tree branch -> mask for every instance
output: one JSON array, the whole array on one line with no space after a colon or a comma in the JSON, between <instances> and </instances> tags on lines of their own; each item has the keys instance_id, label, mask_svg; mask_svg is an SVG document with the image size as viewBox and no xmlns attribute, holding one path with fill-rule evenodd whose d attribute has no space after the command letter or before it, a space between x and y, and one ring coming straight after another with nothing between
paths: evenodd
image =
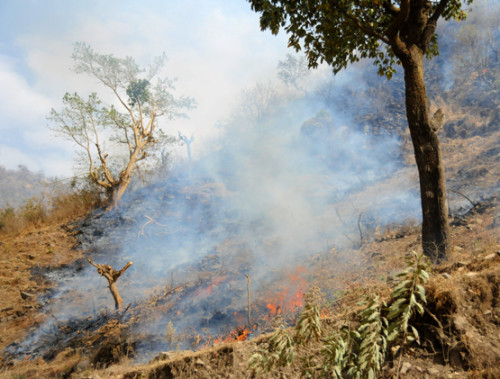
<instances>
[{"instance_id":1,"label":"tree branch","mask_svg":"<svg viewBox=\"0 0 500 379\"><path fill-rule=\"evenodd\" d=\"M355 26L368 35L379 39L383 42L387 44L391 44L390 43L389 39L385 36L379 33L375 30L365 25L357 18L351 14L345 11L343 11L345 17L349 20L353 22L354 22Z\"/></svg>"},{"instance_id":2,"label":"tree branch","mask_svg":"<svg viewBox=\"0 0 500 379\"><path fill-rule=\"evenodd\" d=\"M386 29L385 34L389 40L389 45L393 48L394 52L398 58L409 55L408 49L405 43L401 39L399 35L400 30L403 25L408 19L410 11L410 0L402 0L399 10L396 16L390 26Z\"/></svg>"},{"instance_id":3,"label":"tree branch","mask_svg":"<svg viewBox=\"0 0 500 379\"><path fill-rule=\"evenodd\" d=\"M422 34L421 41L422 46L424 51L426 50L435 31L437 26L437 22L439 18L443 13L450 0L441 0L437 6L433 14L429 18Z\"/></svg>"}]
</instances>

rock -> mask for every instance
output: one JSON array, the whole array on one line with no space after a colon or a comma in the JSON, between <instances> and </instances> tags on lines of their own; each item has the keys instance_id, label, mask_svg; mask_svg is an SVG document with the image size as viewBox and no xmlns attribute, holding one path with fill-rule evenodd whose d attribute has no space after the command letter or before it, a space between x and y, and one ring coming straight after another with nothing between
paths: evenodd
<instances>
[{"instance_id":1,"label":"rock","mask_svg":"<svg viewBox=\"0 0 500 379\"><path fill-rule=\"evenodd\" d=\"M446 279L450 279L451 277L452 276L448 273L444 273L440 274Z\"/></svg>"},{"instance_id":2,"label":"rock","mask_svg":"<svg viewBox=\"0 0 500 379\"><path fill-rule=\"evenodd\" d=\"M205 367L206 365L201 359L197 359L195 362L195 364L201 366Z\"/></svg>"},{"instance_id":3,"label":"rock","mask_svg":"<svg viewBox=\"0 0 500 379\"><path fill-rule=\"evenodd\" d=\"M23 300L31 300L35 298L35 295L24 291L20 291L20 294Z\"/></svg>"},{"instance_id":4,"label":"rock","mask_svg":"<svg viewBox=\"0 0 500 379\"><path fill-rule=\"evenodd\" d=\"M491 253L487 255L482 259L487 260L491 260L496 258L499 254L495 253Z\"/></svg>"},{"instance_id":5,"label":"rock","mask_svg":"<svg viewBox=\"0 0 500 379\"><path fill-rule=\"evenodd\" d=\"M433 367L431 367L427 369L427 372L433 377L437 376L439 374L439 370Z\"/></svg>"},{"instance_id":6,"label":"rock","mask_svg":"<svg viewBox=\"0 0 500 379\"><path fill-rule=\"evenodd\" d=\"M457 330L462 331L463 331L467 329L468 323L465 317L461 315L456 315L453 320L454 325Z\"/></svg>"},{"instance_id":7,"label":"rock","mask_svg":"<svg viewBox=\"0 0 500 379\"><path fill-rule=\"evenodd\" d=\"M404 362L401 367L400 372L402 374L406 374L409 370L411 368L411 364L408 362Z\"/></svg>"},{"instance_id":8,"label":"rock","mask_svg":"<svg viewBox=\"0 0 500 379\"><path fill-rule=\"evenodd\" d=\"M84 371L90 368L90 360L86 359L82 359L76 366L76 370L79 371Z\"/></svg>"}]
</instances>

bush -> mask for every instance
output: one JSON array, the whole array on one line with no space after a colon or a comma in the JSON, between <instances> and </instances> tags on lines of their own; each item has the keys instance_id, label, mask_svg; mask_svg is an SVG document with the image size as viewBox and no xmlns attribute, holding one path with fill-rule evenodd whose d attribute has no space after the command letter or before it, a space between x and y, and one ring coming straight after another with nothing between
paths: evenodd
<instances>
[{"instance_id":1,"label":"bush","mask_svg":"<svg viewBox=\"0 0 500 379\"><path fill-rule=\"evenodd\" d=\"M4 209L0 209L0 233L5 234L22 232L23 230L31 228L37 228L43 225L68 220L85 215L103 204L99 193L86 190L74 190L60 189L49 197L46 195L39 197L30 198L25 204L16 209L10 206Z\"/></svg>"}]
</instances>

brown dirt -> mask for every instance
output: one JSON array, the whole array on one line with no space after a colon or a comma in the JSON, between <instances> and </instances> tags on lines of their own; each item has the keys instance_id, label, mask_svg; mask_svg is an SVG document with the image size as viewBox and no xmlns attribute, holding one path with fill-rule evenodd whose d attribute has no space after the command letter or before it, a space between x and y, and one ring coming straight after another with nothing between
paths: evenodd
<instances>
[{"instance_id":1,"label":"brown dirt","mask_svg":"<svg viewBox=\"0 0 500 379\"><path fill-rule=\"evenodd\" d=\"M422 337L422 345L410 346L402 357L399 376L405 378L500 378L500 256L500 211L497 198L490 203L482 203L465 217L452 220L453 249L447 263L435 267L431 280L427 285L428 311L422 318L414 320ZM195 352L190 351L162 353L151 363L135 366L132 360L135 341L127 335L127 326L117 317L110 317L101 327L89 334L82 334L78 346L55 352L52 360L46 362L41 358L15 362L0 361L0 378L41 378L56 377L89 378L245 378L251 376L247 369L248 359L258 346L265 344L270 334L265 334L244 342L224 343ZM78 250L71 229L61 223L12 235L0 235L0 352L12 343L20 341L43 322L45 317L39 310L54 285L36 272L64 266L82 258L83 252ZM326 318L322 320L325 331L333 328L346 318L353 318L360 295L367 292L376 292L387 297L394 282L394 275L404 267L403 259L410 250L420 250L420 227L407 225L377 230L373 241L364 244L360 249L338 250L315 254L302 263L308 270L309 285L320 283L341 299L325 306ZM472 193L479 195L498 184L499 154L495 153L500 136L498 132L484 137L476 136L446 142L443 147L448 175L453 178L452 187L468 196ZM297 352L295 363L289 367L271 372L269 378L300 378L300 357L312 352L318 352L321 346L317 344ZM391 356L382 374L386 377L394 377L398 361ZM152 310L162 311L153 296L142 304L146 314ZM141 322L142 315L135 318L135 322Z\"/></svg>"},{"instance_id":2,"label":"brown dirt","mask_svg":"<svg viewBox=\"0 0 500 379\"><path fill-rule=\"evenodd\" d=\"M500 284L499 225L494 222L499 208L492 206L469 215L453 228L455 248L447 264L435 267L433 277L427 286L429 314L416 321L423 340L422 346L411 346L402 358L400 378L430 378L497 377L500 364L500 305L498 301ZM133 355L133 341L128 341L123 324L112 318L104 326L91 335L83 336L87 345L94 345L95 349L70 348L57 354L49 363L41 359L16 362L13 366L0 369L0 377L44 378L49 377L99 378L244 378L249 377L246 362L256 348L267 341L269 333L244 342L224 343L199 351L161 353L152 363L135 367L129 358ZM342 290L344 295L340 300L327 306L328 316L323 321L325 331L332 328L347 317L352 319L360 294L374 290L386 297L393 283L392 275L400 270L405 252L418 247L419 231L417 227L405 227L398 229L389 229L376 240L363 246L360 250L334 251L314 257L307 263L312 283L323 280L334 290ZM28 291L40 296L51 287L51 282L38 282L31 272L35 266L56 267L79 258L82 254L74 249L75 241L69 230L61 224L2 239L2 268L2 288L7 288L1 300L2 309L11 308L25 312L18 315L12 310L2 310L2 348L12 342L21 340L30 329L39 325L36 299L22 300L19 290ZM319 349L321 345L313 345L297 353L296 363L289 367L266 375L270 378L288 378L299 377L300 357ZM349 255L353 261L362 262L350 277L341 276L343 266L338 264L338 255ZM387 377L392 377L397 363L389 361L383 374ZM13 258L9 251L15 251L23 260ZM345 259L340 261L347 265L353 264ZM109 367L95 370L102 365ZM33 305L29 309L22 305Z\"/></svg>"},{"instance_id":3,"label":"brown dirt","mask_svg":"<svg viewBox=\"0 0 500 379\"><path fill-rule=\"evenodd\" d=\"M20 340L28 333L31 328L35 328L44 321L44 316L37 311L41 305L38 299L52 289L54 285L42 275L36 274L45 270L54 269L72 263L82 256L82 251L75 249L76 241L71 232L64 223L60 223L33 230L24 231L14 235L0 235L0 286L1 290L0 303L0 351L11 343Z\"/></svg>"}]
</instances>

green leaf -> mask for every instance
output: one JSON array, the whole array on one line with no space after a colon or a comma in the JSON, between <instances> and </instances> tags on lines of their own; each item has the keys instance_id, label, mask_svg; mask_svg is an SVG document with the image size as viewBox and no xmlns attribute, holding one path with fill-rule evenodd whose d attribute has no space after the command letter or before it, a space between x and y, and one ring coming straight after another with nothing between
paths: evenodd
<instances>
[{"instance_id":1,"label":"green leaf","mask_svg":"<svg viewBox=\"0 0 500 379\"><path fill-rule=\"evenodd\" d=\"M410 326L412 330L413 335L418 344L420 344L420 340L418 331L417 330L414 326Z\"/></svg>"},{"instance_id":2,"label":"green leaf","mask_svg":"<svg viewBox=\"0 0 500 379\"><path fill-rule=\"evenodd\" d=\"M417 292L422 302L426 303L426 293L425 289L421 284L417 284Z\"/></svg>"}]
</instances>

